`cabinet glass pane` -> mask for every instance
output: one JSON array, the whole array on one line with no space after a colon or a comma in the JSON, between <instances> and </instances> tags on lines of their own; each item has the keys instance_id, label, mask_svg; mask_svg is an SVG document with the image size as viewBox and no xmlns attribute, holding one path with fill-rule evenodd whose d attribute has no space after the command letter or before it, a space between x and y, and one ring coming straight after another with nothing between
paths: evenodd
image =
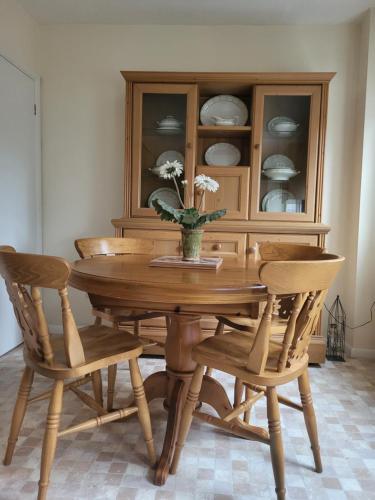
<instances>
[{"instance_id":1,"label":"cabinet glass pane","mask_svg":"<svg viewBox=\"0 0 375 500\"><path fill-rule=\"evenodd\" d=\"M150 197L159 197L177 208L179 205L172 180L165 180L159 177L155 168L166 160L178 160L184 163L186 139L185 134L187 99L187 94L173 94L143 93L142 114L141 163L141 192L140 207L149 207ZM164 189L155 193L155 191L164 187Z\"/></svg>"},{"instance_id":2,"label":"cabinet glass pane","mask_svg":"<svg viewBox=\"0 0 375 500\"><path fill-rule=\"evenodd\" d=\"M259 210L265 212L287 212L298 213L305 212L305 205L307 186L307 170L310 106L311 96L267 95L264 99L264 112L261 161L262 165L262 172L260 186L260 203Z\"/></svg>"}]
</instances>

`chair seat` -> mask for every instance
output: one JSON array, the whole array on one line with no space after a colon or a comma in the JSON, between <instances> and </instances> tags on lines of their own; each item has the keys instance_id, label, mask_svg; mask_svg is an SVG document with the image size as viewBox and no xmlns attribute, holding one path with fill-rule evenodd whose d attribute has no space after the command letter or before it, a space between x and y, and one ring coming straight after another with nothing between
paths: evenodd
<instances>
[{"instance_id":1,"label":"chair seat","mask_svg":"<svg viewBox=\"0 0 375 500\"><path fill-rule=\"evenodd\" d=\"M143 348L142 344L134 335L127 331L123 330L119 331L109 327L101 325L98 326L92 325L79 330L81 340L85 355L86 362L81 366L70 368L66 366L65 355L64 339L63 335L50 335L51 342L54 354L55 365L50 366L43 362L39 362L26 355L25 360L31 362L33 368L45 375L57 379L81 376L92 372L90 371L101 369L125 360L135 358L142 354Z\"/></svg>"},{"instance_id":2,"label":"chair seat","mask_svg":"<svg viewBox=\"0 0 375 500\"><path fill-rule=\"evenodd\" d=\"M193 350L193 358L197 363L211 367L220 370L253 384L266 385L269 379L276 381L276 385L283 384L294 378L305 369L308 363L308 357L307 353L300 361L293 363L293 368L287 368L281 373L277 372L277 367L278 359L282 349L282 344L271 340L269 343L269 353L267 363L265 368L261 375L255 374L247 369L248 358L255 338L255 334L247 332L246 333L235 330L224 335L217 335L209 338L197 345Z\"/></svg>"}]
</instances>

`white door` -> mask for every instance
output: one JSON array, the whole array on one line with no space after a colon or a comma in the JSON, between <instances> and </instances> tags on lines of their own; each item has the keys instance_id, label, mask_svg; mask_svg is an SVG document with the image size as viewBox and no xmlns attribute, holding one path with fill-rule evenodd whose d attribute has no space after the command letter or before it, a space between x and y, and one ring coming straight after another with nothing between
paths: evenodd
<instances>
[{"instance_id":1,"label":"white door","mask_svg":"<svg viewBox=\"0 0 375 500\"><path fill-rule=\"evenodd\" d=\"M35 114L36 81L0 56L0 245L8 244L15 247L17 251L30 252L40 252L40 166L38 161L37 140L39 136L38 129L38 121ZM14 316L13 310L8 298L3 279L0 280L0 356L22 342L22 338Z\"/></svg>"}]
</instances>

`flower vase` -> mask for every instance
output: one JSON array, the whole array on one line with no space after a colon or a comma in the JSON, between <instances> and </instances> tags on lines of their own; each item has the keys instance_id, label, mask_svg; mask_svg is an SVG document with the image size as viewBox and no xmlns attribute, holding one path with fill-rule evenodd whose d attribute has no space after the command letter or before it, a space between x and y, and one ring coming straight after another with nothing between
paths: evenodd
<instances>
[{"instance_id":1,"label":"flower vase","mask_svg":"<svg viewBox=\"0 0 375 500\"><path fill-rule=\"evenodd\" d=\"M182 248L184 261L200 261L200 255L202 239L204 231L201 229L181 229Z\"/></svg>"}]
</instances>

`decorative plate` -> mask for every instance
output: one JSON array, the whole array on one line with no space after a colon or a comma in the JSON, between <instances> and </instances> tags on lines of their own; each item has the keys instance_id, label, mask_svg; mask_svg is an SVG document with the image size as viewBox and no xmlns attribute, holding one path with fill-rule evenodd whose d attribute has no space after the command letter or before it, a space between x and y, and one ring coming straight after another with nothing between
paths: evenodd
<instances>
[{"instance_id":1,"label":"decorative plate","mask_svg":"<svg viewBox=\"0 0 375 500\"><path fill-rule=\"evenodd\" d=\"M164 164L167 160L171 162L176 160L184 164L184 157L180 152L172 150L167 150L160 154L156 160L156 166L160 166Z\"/></svg>"},{"instance_id":2,"label":"decorative plate","mask_svg":"<svg viewBox=\"0 0 375 500\"><path fill-rule=\"evenodd\" d=\"M291 118L284 116L278 116L271 119L267 124L267 129L270 134L275 136L284 137L289 137L295 134L299 126L300 125Z\"/></svg>"},{"instance_id":3,"label":"decorative plate","mask_svg":"<svg viewBox=\"0 0 375 500\"><path fill-rule=\"evenodd\" d=\"M166 187L156 189L156 190L151 193L148 199L148 207L153 208L152 201L156 199L160 199L174 208L181 208L177 193L174 189Z\"/></svg>"},{"instance_id":4,"label":"decorative plate","mask_svg":"<svg viewBox=\"0 0 375 500\"><path fill-rule=\"evenodd\" d=\"M281 169L296 170L293 162L287 156L279 154L269 155L264 161L263 164L263 170L272 169L276 169L274 168Z\"/></svg>"},{"instance_id":5,"label":"decorative plate","mask_svg":"<svg viewBox=\"0 0 375 500\"><path fill-rule=\"evenodd\" d=\"M241 159L241 153L239 149L232 144L223 142L214 144L207 149L205 153L205 160L207 165L216 166L234 166L238 165Z\"/></svg>"},{"instance_id":6,"label":"decorative plate","mask_svg":"<svg viewBox=\"0 0 375 500\"><path fill-rule=\"evenodd\" d=\"M248 118L248 111L247 107L243 101L235 96L227 95L218 95L205 102L200 111L200 120L203 125L217 125L218 117L223 120L231 120L235 118L235 125L245 125Z\"/></svg>"},{"instance_id":7,"label":"decorative plate","mask_svg":"<svg viewBox=\"0 0 375 500\"><path fill-rule=\"evenodd\" d=\"M262 211L271 212L286 212L286 200L294 200L296 199L294 195L288 191L284 189L275 189L265 194L267 195L263 197L261 205Z\"/></svg>"}]
</instances>

